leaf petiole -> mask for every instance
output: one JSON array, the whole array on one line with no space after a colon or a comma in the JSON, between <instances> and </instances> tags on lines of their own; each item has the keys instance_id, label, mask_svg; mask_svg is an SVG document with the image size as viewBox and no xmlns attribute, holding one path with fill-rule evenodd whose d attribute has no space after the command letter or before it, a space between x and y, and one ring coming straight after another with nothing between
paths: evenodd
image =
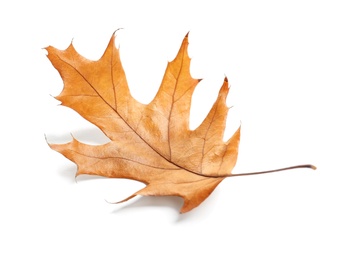
<instances>
[{"instance_id":1,"label":"leaf petiole","mask_svg":"<svg viewBox=\"0 0 351 260\"><path fill-rule=\"evenodd\" d=\"M272 170L255 172L243 173L236 174L222 175L209 175L196 173L196 174L204 177L219 178L233 177L242 176L255 175L269 173L282 171L295 169L300 168L309 168L315 170L317 169L317 167L313 165L309 164L305 164L303 165L299 165L282 168Z\"/></svg>"}]
</instances>

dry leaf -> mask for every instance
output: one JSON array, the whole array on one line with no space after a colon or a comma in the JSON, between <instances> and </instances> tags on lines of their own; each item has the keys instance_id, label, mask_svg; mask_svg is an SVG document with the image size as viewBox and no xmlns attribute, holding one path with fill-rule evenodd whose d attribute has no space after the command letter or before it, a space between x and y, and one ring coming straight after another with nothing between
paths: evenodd
<instances>
[{"instance_id":1,"label":"dry leaf","mask_svg":"<svg viewBox=\"0 0 351 260\"><path fill-rule=\"evenodd\" d=\"M66 144L50 144L51 148L61 153L77 165L77 175L84 174L98 175L111 178L126 178L142 182L147 185L124 200L125 201L137 195L148 196L165 196L170 195L183 197L184 203L180 211L184 213L196 207L203 202L226 176L232 176L231 172L236 163L240 136L240 127L227 142L223 141L227 113L226 98L229 90L226 78L216 100L204 121L194 130L189 130L189 114L192 95L199 80L192 78L189 71L190 59L187 53L188 35L184 39L176 58L168 64L160 87L153 101L146 105L140 103L131 96L124 71L120 59L119 51L115 46L115 36L113 35L102 57L97 61L88 60L76 52L72 44L65 50L59 50L51 46L47 47L48 57L61 76L64 82L64 89L57 98L63 105L73 109L86 119L97 126L111 141L107 144L95 146L84 144L75 139Z\"/></svg>"}]
</instances>

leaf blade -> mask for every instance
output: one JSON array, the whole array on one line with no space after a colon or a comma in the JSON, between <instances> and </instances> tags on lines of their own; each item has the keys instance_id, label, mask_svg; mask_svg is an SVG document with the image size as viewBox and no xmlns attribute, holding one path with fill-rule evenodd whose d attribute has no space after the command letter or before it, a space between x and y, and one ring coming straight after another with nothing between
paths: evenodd
<instances>
[{"instance_id":1,"label":"leaf blade","mask_svg":"<svg viewBox=\"0 0 351 260\"><path fill-rule=\"evenodd\" d=\"M84 144L75 139L65 144L50 144L51 148L59 152L77 165L77 174L92 174L112 178L126 178L146 183L145 187L130 196L127 200L137 195L150 196L178 196L183 198L184 202L181 212L186 212L200 205L224 178L220 176L230 173L236 162L240 137L240 129L226 142L222 141L228 109L225 103L229 89L227 79L225 79L214 105L201 125L196 130L189 130L189 117L192 95L199 80L190 76L190 59L187 53L188 44L188 35L184 39L176 58L168 64L160 87L154 99L147 105L141 104L131 96L118 51L115 47L113 35L102 57L96 61L87 60L76 52L72 44L64 52L48 46L48 58L59 72L64 82L64 89L57 98L64 105L71 108L101 129L111 141L107 144L95 146Z\"/></svg>"}]
</instances>

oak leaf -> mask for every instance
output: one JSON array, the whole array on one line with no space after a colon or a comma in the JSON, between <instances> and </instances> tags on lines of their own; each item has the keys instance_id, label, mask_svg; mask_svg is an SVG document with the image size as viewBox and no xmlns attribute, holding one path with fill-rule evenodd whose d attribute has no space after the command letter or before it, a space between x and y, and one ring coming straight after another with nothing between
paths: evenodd
<instances>
[{"instance_id":1,"label":"oak leaf","mask_svg":"<svg viewBox=\"0 0 351 260\"><path fill-rule=\"evenodd\" d=\"M105 144L95 146L84 144L75 139L65 144L50 144L51 148L61 153L76 164L78 169L76 175L85 174L97 175L112 178L126 178L142 182L147 186L120 202L126 201L138 195L147 196L178 196L184 199L184 203L180 211L184 213L196 207L206 199L223 179L227 177L261 174L299 168L317 169L314 165L306 164L266 171L236 174L230 174L236 163L240 136L240 128L224 143L223 138L228 110L226 99L229 90L227 78L225 78L216 100L203 122L194 130L189 130L189 117L192 94L199 80L192 78L190 74L190 59L187 53L188 35L186 35L175 59L168 63L161 85L153 101L146 105L139 102L131 96L124 71L120 60L119 51L115 46L115 35L113 35L102 57L96 61L89 60L77 53L72 44L65 50L59 50L51 46L47 47L48 57L61 76L64 82L64 89L57 98L63 105L73 109L86 119L100 128L111 141Z\"/></svg>"}]
</instances>

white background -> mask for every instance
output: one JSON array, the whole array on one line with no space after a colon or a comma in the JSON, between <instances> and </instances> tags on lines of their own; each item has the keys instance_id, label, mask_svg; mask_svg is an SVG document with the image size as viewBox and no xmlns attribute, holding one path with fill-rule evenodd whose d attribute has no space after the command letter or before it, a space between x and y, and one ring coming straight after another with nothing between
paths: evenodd
<instances>
[{"instance_id":1,"label":"white background","mask_svg":"<svg viewBox=\"0 0 351 260\"><path fill-rule=\"evenodd\" d=\"M1 47L0 52L1 80L0 110L1 116L0 259L279 259L351 259L351 203L350 140L351 34L351 4L348 0L246 1L62 1L2 1L0 5ZM50 142L67 142L73 134L77 139L89 143L105 142L107 138L72 110L58 105L53 96L59 94L63 85L61 79L46 57L44 47L51 45L64 50L71 41L80 53L90 59L99 59L113 32L120 27L125 28L117 32L117 40L132 93L140 101L149 103L158 88L167 62L173 59L185 34L190 31L189 53L192 58L191 74L197 78L204 78L195 93L191 115L191 128L199 124L214 100L225 74L231 83L228 105L233 106L228 121L227 137L241 122L242 136L238 162L232 173L264 170L305 163L316 164L318 171L306 169L263 175L225 179L203 204L189 213L180 215L181 198L136 198L124 204L115 205L105 202L121 200L142 187L140 183L126 180L80 177L75 180L75 165L48 147L45 138Z\"/></svg>"}]
</instances>

